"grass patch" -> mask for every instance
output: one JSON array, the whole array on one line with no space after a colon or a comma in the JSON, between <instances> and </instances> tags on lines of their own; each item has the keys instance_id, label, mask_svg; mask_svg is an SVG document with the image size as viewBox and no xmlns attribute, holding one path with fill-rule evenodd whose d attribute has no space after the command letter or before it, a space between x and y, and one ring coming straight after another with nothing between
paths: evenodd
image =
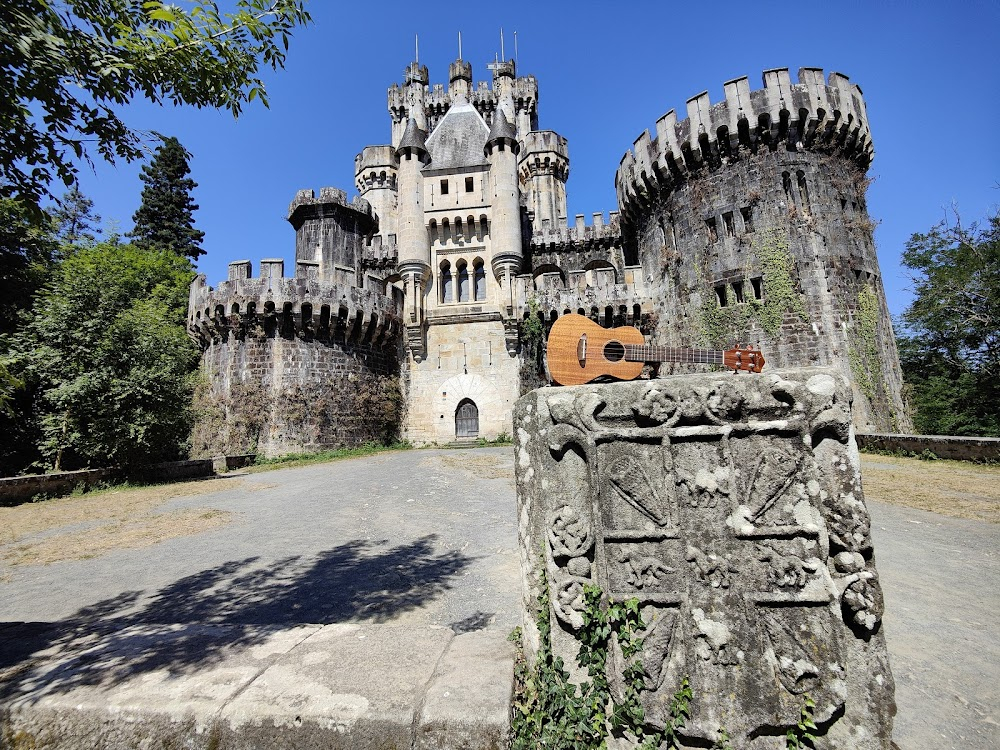
<instances>
[{"instance_id":1,"label":"grass patch","mask_svg":"<svg viewBox=\"0 0 1000 750\"><path fill-rule=\"evenodd\" d=\"M258 457L254 465L246 470L253 473L280 468L288 468L328 462L332 461L369 456L382 453L414 449L407 440L386 445L378 443L366 443L360 446L345 448L332 449L313 453L293 453L273 458Z\"/></svg>"},{"instance_id":2,"label":"grass patch","mask_svg":"<svg viewBox=\"0 0 1000 750\"><path fill-rule=\"evenodd\" d=\"M171 538L199 533L221 527L231 522L232 514L209 507L181 509L164 513L157 510L169 500L231 490L244 484L241 479L225 478L142 486L121 485L36 503L0 508L0 564L15 566L94 558L116 549L131 549L147 547Z\"/></svg>"},{"instance_id":3,"label":"grass patch","mask_svg":"<svg viewBox=\"0 0 1000 750\"><path fill-rule=\"evenodd\" d=\"M926 459L884 455L862 454L862 475L866 499L919 509L952 517L1000 524L1000 466L975 464L945 459L930 461Z\"/></svg>"}]
</instances>

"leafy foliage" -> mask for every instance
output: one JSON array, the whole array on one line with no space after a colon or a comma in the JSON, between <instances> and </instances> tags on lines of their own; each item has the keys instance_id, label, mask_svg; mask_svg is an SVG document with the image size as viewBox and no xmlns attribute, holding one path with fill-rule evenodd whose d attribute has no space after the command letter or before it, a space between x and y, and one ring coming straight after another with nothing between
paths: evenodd
<instances>
[{"instance_id":1,"label":"leafy foliage","mask_svg":"<svg viewBox=\"0 0 1000 750\"><path fill-rule=\"evenodd\" d=\"M572 682L562 660L552 653L548 584L543 575L537 618L541 644L532 670L519 660L516 677L521 689L512 706L512 750L527 750L542 747L558 750L604 749L611 734L632 736L643 750L680 747L677 732L687 719L692 695L686 677L671 702L668 718L663 729L653 729L646 724L644 710L640 700L648 676L641 661L643 624L637 599L616 603L605 603L599 586L584 586L583 626L577 634L580 642L577 664L587 670L588 679L578 685ZM607 665L612 639L617 640L622 656L623 695L618 699L613 695L608 680Z\"/></svg>"},{"instance_id":2,"label":"leafy foliage","mask_svg":"<svg viewBox=\"0 0 1000 750\"><path fill-rule=\"evenodd\" d=\"M191 194L197 183L189 177L188 153L176 138L165 137L150 163L143 166L140 178L144 185L141 198L141 204L133 216L134 228L130 235L136 245L143 247L167 249L195 260L206 252L199 246L205 233L194 228L193 212L198 209Z\"/></svg>"},{"instance_id":3,"label":"leafy foliage","mask_svg":"<svg viewBox=\"0 0 1000 750\"><path fill-rule=\"evenodd\" d=\"M926 233L912 234L901 260L913 273L915 299L902 317L906 330L899 340L900 357L917 431L929 434L1000 436L1000 413L995 406L1000 400L1000 215L994 211L983 228L976 224L965 228L956 216L954 223L941 222Z\"/></svg>"},{"instance_id":4,"label":"leafy foliage","mask_svg":"<svg viewBox=\"0 0 1000 750\"><path fill-rule=\"evenodd\" d=\"M170 252L107 243L79 249L60 263L36 301L32 318L13 343L12 369L35 395L31 410L39 426L39 449L48 464L58 469L119 464L129 468L147 462L176 458L182 450L189 430L189 406L197 355L182 326L188 286L193 275L189 262Z\"/></svg>"},{"instance_id":5,"label":"leafy foliage","mask_svg":"<svg viewBox=\"0 0 1000 750\"><path fill-rule=\"evenodd\" d=\"M267 92L257 73L262 64L275 69L283 66L289 39L295 27L311 21L303 0L237 0L234 13L222 14L215 0L195 3L188 9L156 0L64 0L14 0L0 4L0 198L15 198L27 210L35 211L53 179L72 185L77 169L76 160L87 159L94 150L107 161L132 160L143 156L142 135L122 122L116 108L140 96L152 102L220 108L239 116L243 106L257 98L267 107Z\"/></svg>"},{"instance_id":6,"label":"leafy foliage","mask_svg":"<svg viewBox=\"0 0 1000 750\"><path fill-rule=\"evenodd\" d=\"M795 727L789 729L786 735L786 750L806 750L814 747L816 736L812 733L818 729L813 719L813 711L816 703L807 695L804 704L800 710L800 715Z\"/></svg>"}]
</instances>

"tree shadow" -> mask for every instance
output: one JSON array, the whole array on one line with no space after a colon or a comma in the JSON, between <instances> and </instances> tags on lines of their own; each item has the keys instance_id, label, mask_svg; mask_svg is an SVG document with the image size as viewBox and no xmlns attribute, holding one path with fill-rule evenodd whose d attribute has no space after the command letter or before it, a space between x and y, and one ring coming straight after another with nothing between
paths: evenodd
<instances>
[{"instance_id":1,"label":"tree shadow","mask_svg":"<svg viewBox=\"0 0 1000 750\"><path fill-rule=\"evenodd\" d=\"M420 607L451 589L454 581L474 559L455 551L436 553L432 547L437 535L428 535L409 543L387 548L388 541L355 540L311 556L293 556L264 564L256 557L231 561L180 579L146 597L142 591L130 591L86 607L59 623L0 624L0 699L47 695L83 686L111 686L149 672L164 670L171 675L203 670L240 651L264 642L277 631L305 624L321 625L345 622L385 623Z\"/></svg>"}]
</instances>

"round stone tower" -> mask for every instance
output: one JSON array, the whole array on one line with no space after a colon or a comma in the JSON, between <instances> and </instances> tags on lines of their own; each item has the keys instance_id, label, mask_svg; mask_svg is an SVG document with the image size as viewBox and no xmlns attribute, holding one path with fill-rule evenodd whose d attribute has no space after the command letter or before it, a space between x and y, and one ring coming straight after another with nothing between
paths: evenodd
<instances>
[{"instance_id":1,"label":"round stone tower","mask_svg":"<svg viewBox=\"0 0 1000 750\"><path fill-rule=\"evenodd\" d=\"M672 109L657 122L655 138L645 131L621 161L616 177L627 263L641 263L658 319L655 344L724 347L751 343L761 347L770 366L837 365L851 378L855 393L855 423L863 430L898 431L910 428L901 397L902 377L873 240L874 225L866 210L867 171L874 154L862 90L839 73L831 73L825 83L822 69L804 68L792 85L787 68L765 71L763 90L751 91L746 77L725 83L725 101L712 105L706 92L687 100L687 119L680 120Z\"/></svg>"}]
</instances>

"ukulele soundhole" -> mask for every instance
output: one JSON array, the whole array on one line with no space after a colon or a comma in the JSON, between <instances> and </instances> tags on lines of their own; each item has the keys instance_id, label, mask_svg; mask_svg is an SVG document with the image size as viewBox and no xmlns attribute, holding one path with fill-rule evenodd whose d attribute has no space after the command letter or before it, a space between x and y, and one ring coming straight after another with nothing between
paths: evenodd
<instances>
[{"instance_id":1,"label":"ukulele soundhole","mask_svg":"<svg viewBox=\"0 0 1000 750\"><path fill-rule=\"evenodd\" d=\"M605 345L603 353L606 360L613 362L619 362L625 357L625 348L619 341L610 341Z\"/></svg>"}]
</instances>

